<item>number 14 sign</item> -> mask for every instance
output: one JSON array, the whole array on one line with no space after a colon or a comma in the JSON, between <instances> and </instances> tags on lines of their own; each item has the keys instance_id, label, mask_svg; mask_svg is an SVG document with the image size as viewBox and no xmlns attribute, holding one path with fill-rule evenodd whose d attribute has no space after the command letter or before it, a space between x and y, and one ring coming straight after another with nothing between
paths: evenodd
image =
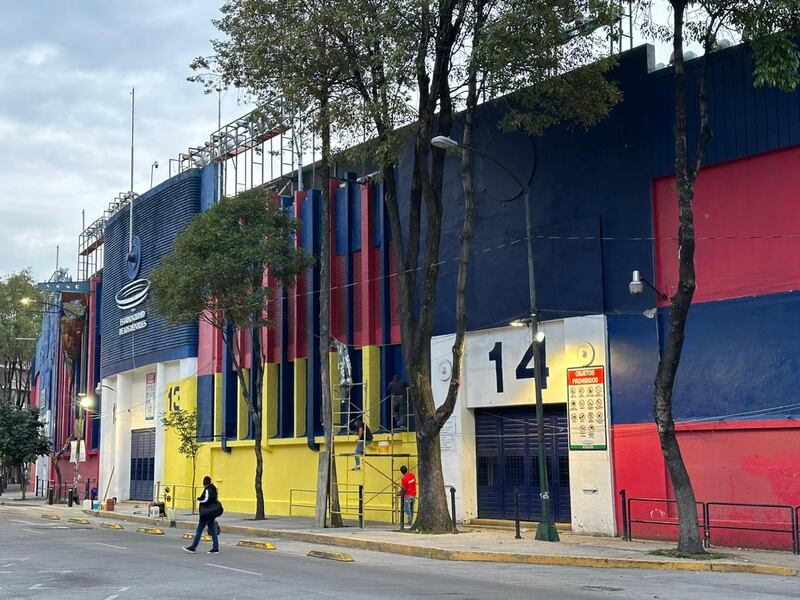
<instances>
[{"instance_id":1,"label":"number 14 sign","mask_svg":"<svg viewBox=\"0 0 800 600\"><path fill-rule=\"evenodd\" d=\"M569 441L571 450L607 450L607 422L604 371L604 367L598 367L573 368L567 369L568 409L569 427Z\"/></svg>"}]
</instances>

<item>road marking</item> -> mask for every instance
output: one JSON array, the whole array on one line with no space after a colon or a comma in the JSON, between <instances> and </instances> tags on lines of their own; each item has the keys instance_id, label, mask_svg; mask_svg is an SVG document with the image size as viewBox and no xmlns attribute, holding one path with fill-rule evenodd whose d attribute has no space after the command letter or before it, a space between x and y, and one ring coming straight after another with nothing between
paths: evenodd
<instances>
[{"instance_id":1,"label":"road marking","mask_svg":"<svg viewBox=\"0 0 800 600\"><path fill-rule=\"evenodd\" d=\"M70 570L42 570L44 571L39 571L39 574L68 574L73 572Z\"/></svg>"},{"instance_id":2,"label":"road marking","mask_svg":"<svg viewBox=\"0 0 800 600\"><path fill-rule=\"evenodd\" d=\"M13 566L14 563L13 562L11 563L5 564L0 568L7 568Z\"/></svg>"},{"instance_id":3,"label":"road marking","mask_svg":"<svg viewBox=\"0 0 800 600\"><path fill-rule=\"evenodd\" d=\"M13 571L0 571L0 574L13 574Z\"/></svg>"},{"instance_id":4,"label":"road marking","mask_svg":"<svg viewBox=\"0 0 800 600\"><path fill-rule=\"evenodd\" d=\"M125 547L109 544L99 542L95 542L95 544L111 548L123 550L127 550L127 548Z\"/></svg>"},{"instance_id":5,"label":"road marking","mask_svg":"<svg viewBox=\"0 0 800 600\"><path fill-rule=\"evenodd\" d=\"M28 588L28 590L42 590L46 589L51 590L57 588L48 587L44 586L41 584L36 584Z\"/></svg>"},{"instance_id":6,"label":"road marking","mask_svg":"<svg viewBox=\"0 0 800 600\"><path fill-rule=\"evenodd\" d=\"M263 576L262 574L250 571L243 570L225 566L211 563L207 563L207 566L238 572L246 574L254 575L259 576Z\"/></svg>"},{"instance_id":7,"label":"road marking","mask_svg":"<svg viewBox=\"0 0 800 600\"><path fill-rule=\"evenodd\" d=\"M114 594L109 596L104 600L115 600L117 597L118 599L118 594Z\"/></svg>"},{"instance_id":8,"label":"road marking","mask_svg":"<svg viewBox=\"0 0 800 600\"><path fill-rule=\"evenodd\" d=\"M24 528L23 528L20 530L35 534L41 535L45 535L45 533L38 531L33 530Z\"/></svg>"},{"instance_id":9,"label":"road marking","mask_svg":"<svg viewBox=\"0 0 800 600\"><path fill-rule=\"evenodd\" d=\"M32 522L24 520L16 519L9 519L10 522L13 522L28 525L37 525L37 523Z\"/></svg>"}]
</instances>

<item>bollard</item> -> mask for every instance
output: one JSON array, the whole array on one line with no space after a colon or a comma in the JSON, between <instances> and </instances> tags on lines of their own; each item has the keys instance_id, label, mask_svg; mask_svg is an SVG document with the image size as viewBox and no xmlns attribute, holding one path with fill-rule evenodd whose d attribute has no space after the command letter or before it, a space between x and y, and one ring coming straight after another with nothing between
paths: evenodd
<instances>
[{"instance_id":1,"label":"bollard","mask_svg":"<svg viewBox=\"0 0 800 600\"><path fill-rule=\"evenodd\" d=\"M520 524L519 501L519 489L515 488L514 498L515 504L515 539L522 539L520 531Z\"/></svg>"},{"instance_id":2,"label":"bollard","mask_svg":"<svg viewBox=\"0 0 800 600\"><path fill-rule=\"evenodd\" d=\"M48 487L47 494L47 501L48 505L53 505L54 503L54 490L52 487Z\"/></svg>"},{"instance_id":3,"label":"bollard","mask_svg":"<svg viewBox=\"0 0 800 600\"><path fill-rule=\"evenodd\" d=\"M456 488L452 486L450 488L451 501L452 523L452 533L454 534L458 533L457 529L456 514L456 500L455 498Z\"/></svg>"},{"instance_id":4,"label":"bollard","mask_svg":"<svg viewBox=\"0 0 800 600\"><path fill-rule=\"evenodd\" d=\"M626 495L626 489L621 489L619 493L621 500L621 509L623 532L623 541L629 541L630 537L629 532L628 515L628 511Z\"/></svg>"},{"instance_id":5,"label":"bollard","mask_svg":"<svg viewBox=\"0 0 800 600\"><path fill-rule=\"evenodd\" d=\"M405 489L400 489L400 529L402 532L404 529L404 521Z\"/></svg>"},{"instance_id":6,"label":"bollard","mask_svg":"<svg viewBox=\"0 0 800 600\"><path fill-rule=\"evenodd\" d=\"M358 514L359 528L364 528L364 511L363 490L363 486L359 484L358 489Z\"/></svg>"}]
</instances>

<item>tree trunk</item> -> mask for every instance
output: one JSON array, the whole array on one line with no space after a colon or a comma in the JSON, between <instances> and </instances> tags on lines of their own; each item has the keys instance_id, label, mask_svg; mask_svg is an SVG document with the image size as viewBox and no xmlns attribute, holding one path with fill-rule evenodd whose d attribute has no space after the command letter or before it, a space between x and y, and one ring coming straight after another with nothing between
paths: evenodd
<instances>
[{"instance_id":1,"label":"tree trunk","mask_svg":"<svg viewBox=\"0 0 800 600\"><path fill-rule=\"evenodd\" d=\"M660 358L654 386L654 415L663 455L674 491L679 523L678 549L683 552L698 554L705 553L698 520L696 498L681 452L676 433L672 405L674 381L680 361L685 335L685 326L696 285L696 278L694 262L695 238L692 203L696 176L711 135L708 123L704 71L700 97L701 113L701 131L693 167L689 165L687 142L687 101L686 78L683 53L683 31L686 0L672 0L674 15L673 53L676 88L674 136L675 140L675 171L679 217L679 276L678 287L671 300L668 332L663 353Z\"/></svg>"},{"instance_id":2,"label":"tree trunk","mask_svg":"<svg viewBox=\"0 0 800 600\"><path fill-rule=\"evenodd\" d=\"M252 398L249 384L243 372L240 359L238 355L238 345L237 341L239 333L235 328L231 336L225 333L226 328L222 328L223 334L228 351L232 358L233 365L237 373L237 377L247 403L249 416L254 426L254 451L256 459L256 465L254 481L254 485L256 500L256 508L253 520L265 520L264 500L262 483L263 473L263 458L261 445L262 439L262 413L260 404L261 388L261 378L258 373L253 379L255 383ZM258 365L261 356L260 347L260 336L256 335L253 338L253 358L251 367L255 367L259 370ZM254 405L257 401L259 405L257 409Z\"/></svg>"},{"instance_id":3,"label":"tree trunk","mask_svg":"<svg viewBox=\"0 0 800 600\"><path fill-rule=\"evenodd\" d=\"M192 479L191 490L192 498L192 515L195 515L196 503L195 489L196 481L196 456L192 456Z\"/></svg>"},{"instance_id":4,"label":"tree trunk","mask_svg":"<svg viewBox=\"0 0 800 600\"><path fill-rule=\"evenodd\" d=\"M322 403L322 410L325 444L329 459L326 466L327 474L325 478L326 500L330 499L330 522L332 527L342 527L343 523L339 498L333 430L334 426L331 393L330 370L330 268L330 207L331 203L330 192L330 142L331 132L327 98L323 98L320 109L321 121L321 163L322 191L320 251L320 285L321 289L319 299L319 351ZM324 523L324 514L327 509L327 502L317 504L316 523Z\"/></svg>"},{"instance_id":5,"label":"tree trunk","mask_svg":"<svg viewBox=\"0 0 800 600\"><path fill-rule=\"evenodd\" d=\"M263 432L262 428L263 412L263 381L262 372L261 333L257 328L252 330L252 348L251 367L253 371L253 384L252 397L249 402L250 414L254 428L254 448L256 459L255 481L256 505L255 520L265 520L265 507L262 482L263 476L263 455L262 446Z\"/></svg>"},{"instance_id":6,"label":"tree trunk","mask_svg":"<svg viewBox=\"0 0 800 600\"><path fill-rule=\"evenodd\" d=\"M21 496L22 500L26 500L26 478L25 473L26 469L24 463L19 466L19 475L21 492Z\"/></svg>"},{"instance_id":7,"label":"tree trunk","mask_svg":"<svg viewBox=\"0 0 800 600\"><path fill-rule=\"evenodd\" d=\"M429 437L417 437L418 465L418 487L419 509L413 528L423 533L446 533L450 531L452 526L448 506L442 471L440 443L439 435Z\"/></svg>"}]
</instances>

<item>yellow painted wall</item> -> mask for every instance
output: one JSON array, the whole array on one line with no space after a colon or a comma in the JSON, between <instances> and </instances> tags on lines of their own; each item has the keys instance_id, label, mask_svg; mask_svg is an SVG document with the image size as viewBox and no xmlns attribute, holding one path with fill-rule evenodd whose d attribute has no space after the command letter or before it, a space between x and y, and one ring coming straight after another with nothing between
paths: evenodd
<instances>
[{"instance_id":1,"label":"yellow painted wall","mask_svg":"<svg viewBox=\"0 0 800 600\"><path fill-rule=\"evenodd\" d=\"M278 365L268 364L265 369L265 437L262 444L264 461L263 487L267 514L289 515L291 496L293 504L291 514L298 516L313 516L319 454L308 448L306 438L299 433L305 431L305 402L301 403L304 417L300 420L296 404L295 438L285 439L274 438L277 427L277 393ZM375 434L373 444L369 446L360 471L353 471L355 435L336 436L337 474L341 485L340 494L346 519L356 519L358 485L363 485L365 492L365 519L390 521L396 487L391 483L400 479L399 467L404 464L416 470L416 447L414 434L395 434L393 442L388 434ZM252 440L229 441L230 453L222 451L218 440L204 444L198 459L198 483L206 473L211 476L219 490L221 499L227 513L253 513L255 508L254 476L255 456ZM364 348L364 371L367 384L367 405L372 407L368 420L376 431L379 420L380 385L379 347ZM189 460L179 455L175 435L167 432L165 442L165 480L161 486L190 485L191 473ZM196 378L180 381L182 407L194 409L196 405ZM215 433L221 433L222 395L220 375L215 377L216 386L215 407ZM306 361L299 361L295 364L296 384L295 399L298 389L305 390ZM180 492L175 507L188 508L190 504L188 489L179 487ZM334 353L330 361L332 385L338 387L338 372ZM380 441L391 442L394 456L378 454ZM246 407L240 418L247 422ZM324 450L324 440L320 437L317 441Z\"/></svg>"}]
</instances>

